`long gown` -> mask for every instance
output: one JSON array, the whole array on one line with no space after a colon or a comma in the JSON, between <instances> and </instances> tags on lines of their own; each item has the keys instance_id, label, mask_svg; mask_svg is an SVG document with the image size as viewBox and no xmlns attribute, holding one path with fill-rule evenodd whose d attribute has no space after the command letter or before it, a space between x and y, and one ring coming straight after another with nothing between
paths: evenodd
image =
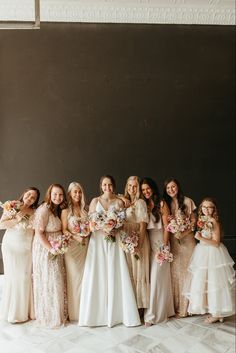
<instances>
[{"instance_id":1,"label":"long gown","mask_svg":"<svg viewBox=\"0 0 236 353\"><path fill-rule=\"evenodd\" d=\"M28 221L20 222L16 223L14 226L7 229L4 235L2 243L2 249L4 269L4 280L2 298L0 312L0 318L12 323L23 322L34 318L32 294L32 251L33 229L31 225L33 216L32 215Z\"/></svg>"},{"instance_id":2,"label":"long gown","mask_svg":"<svg viewBox=\"0 0 236 353\"><path fill-rule=\"evenodd\" d=\"M170 244L171 250L174 258L171 264L171 277L173 294L175 311L179 316L183 317L187 316L188 312L188 300L183 294L183 290L185 286L185 282L187 278L188 268L192 254L196 245L193 231L189 231L189 233L179 241L175 237L173 234L170 234ZM186 197L184 199L184 203L187 207L187 213L189 217L196 207L193 201L190 198ZM171 214L176 217L178 210L171 209Z\"/></svg>"},{"instance_id":3,"label":"long gown","mask_svg":"<svg viewBox=\"0 0 236 353\"><path fill-rule=\"evenodd\" d=\"M75 240L71 240L68 251L65 254L65 262L67 283L67 287L68 309L69 319L72 321L78 321L79 315L80 298L81 290L81 286L87 250L88 243L88 239L86 237L85 241L85 245L80 244ZM68 229L73 235L73 223L75 219L78 220L81 218L72 215L68 215Z\"/></svg>"},{"instance_id":4,"label":"long gown","mask_svg":"<svg viewBox=\"0 0 236 353\"><path fill-rule=\"evenodd\" d=\"M166 262L161 265L157 263L155 259L155 255L158 249L163 243L164 237L162 220L160 219L156 224L154 215L151 212L149 223L147 227L149 235L151 249L150 270L150 303L149 308L144 310L144 321L148 323L155 324L166 321L167 319L175 314L171 284L170 263Z\"/></svg>"},{"instance_id":5,"label":"long gown","mask_svg":"<svg viewBox=\"0 0 236 353\"><path fill-rule=\"evenodd\" d=\"M58 255L54 260L50 259L48 250L42 245L37 235L35 235L33 243L33 286L34 302L36 322L40 326L54 328L64 324L67 318L66 286L64 259L63 255ZM45 235L48 240L56 240L62 233L62 228L60 219L54 215L49 209L46 204L42 204L36 211L35 220L35 231L40 230L45 232Z\"/></svg>"},{"instance_id":6,"label":"long gown","mask_svg":"<svg viewBox=\"0 0 236 353\"><path fill-rule=\"evenodd\" d=\"M193 253L189 267L190 281L185 292L186 297L189 299L189 303L188 312L192 314L201 314L210 313L214 317L226 317L235 314L235 271L233 267L234 263L233 259L230 256L226 247L221 242L219 247L210 245L203 241L200 241L197 245ZM204 236L209 239L212 239L212 232L210 232Z\"/></svg>"},{"instance_id":7,"label":"long gown","mask_svg":"<svg viewBox=\"0 0 236 353\"><path fill-rule=\"evenodd\" d=\"M119 244L119 229L116 233L116 242L108 242L104 239L105 233L101 230L92 232L89 242L82 284L79 320L79 326L106 326L110 327L122 323L126 326L136 326L140 325L139 315L126 261L125 255ZM96 212L104 212L105 210L98 200L96 207ZM116 200L113 204L114 208L120 209Z\"/></svg>"},{"instance_id":8,"label":"long gown","mask_svg":"<svg viewBox=\"0 0 236 353\"><path fill-rule=\"evenodd\" d=\"M146 232L143 244L141 255L138 261L133 254L126 253L126 257L133 286L136 298L138 308L148 308L149 306L150 287L149 282L149 260L150 246L147 232ZM138 199L135 204L127 208L126 213L126 221L124 225L124 231L128 234L130 234L135 231L140 238L140 222L148 223L149 221L146 204L144 200Z\"/></svg>"}]
</instances>

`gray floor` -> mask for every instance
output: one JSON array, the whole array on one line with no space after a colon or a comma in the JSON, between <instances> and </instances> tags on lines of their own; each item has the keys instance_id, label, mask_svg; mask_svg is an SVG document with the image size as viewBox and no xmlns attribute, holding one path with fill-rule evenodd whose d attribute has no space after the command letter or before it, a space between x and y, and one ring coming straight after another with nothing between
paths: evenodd
<instances>
[{"instance_id":1,"label":"gray floor","mask_svg":"<svg viewBox=\"0 0 236 353\"><path fill-rule=\"evenodd\" d=\"M127 328L122 325L119 325L113 328L102 327L94 328L84 328L78 327L76 323L68 325L59 329L46 329L38 328L33 320L23 324L9 324L5 322L0 322L0 353L96 353L193 353L235 353L235 317L227 318L224 323L205 324L203 316L193 316L188 318L178 319L171 319L166 323L155 325L148 328L142 326L134 328ZM2 276L0 276L0 290L1 288Z\"/></svg>"}]
</instances>

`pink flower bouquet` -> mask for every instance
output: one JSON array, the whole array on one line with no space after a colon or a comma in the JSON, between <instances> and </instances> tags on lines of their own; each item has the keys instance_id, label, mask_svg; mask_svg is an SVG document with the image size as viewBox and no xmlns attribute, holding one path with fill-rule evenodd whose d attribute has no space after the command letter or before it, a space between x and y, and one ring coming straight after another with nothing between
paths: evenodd
<instances>
[{"instance_id":1,"label":"pink flower bouquet","mask_svg":"<svg viewBox=\"0 0 236 353\"><path fill-rule=\"evenodd\" d=\"M64 235L59 235L55 240L51 240L49 241L51 245L52 248L49 251L49 257L52 261L53 260L59 255L62 255L66 253L68 250L70 239L68 236Z\"/></svg>"},{"instance_id":2,"label":"pink flower bouquet","mask_svg":"<svg viewBox=\"0 0 236 353\"><path fill-rule=\"evenodd\" d=\"M128 235L126 232L122 231L120 233L120 245L122 249L124 252L133 254L134 256L137 260L140 258L139 255L138 246L138 242L139 238L137 232L133 231Z\"/></svg>"},{"instance_id":3,"label":"pink flower bouquet","mask_svg":"<svg viewBox=\"0 0 236 353\"><path fill-rule=\"evenodd\" d=\"M191 228L191 223L189 217L187 217L180 211L178 211L177 216L174 218L172 218L166 228L167 231L175 235L177 239L181 234L181 233ZM179 238L178 240L181 245L181 242Z\"/></svg>"},{"instance_id":4,"label":"pink flower bouquet","mask_svg":"<svg viewBox=\"0 0 236 353\"><path fill-rule=\"evenodd\" d=\"M16 214L20 211L20 208L22 204L19 200L15 200L11 201L7 201L4 203L0 202L0 207L2 207L6 215L10 218L15 218Z\"/></svg>"},{"instance_id":5,"label":"pink flower bouquet","mask_svg":"<svg viewBox=\"0 0 236 353\"><path fill-rule=\"evenodd\" d=\"M157 251L155 257L155 261L156 259L157 263L161 265L166 262L172 262L173 260L173 255L170 251L169 246L162 245Z\"/></svg>"}]
</instances>

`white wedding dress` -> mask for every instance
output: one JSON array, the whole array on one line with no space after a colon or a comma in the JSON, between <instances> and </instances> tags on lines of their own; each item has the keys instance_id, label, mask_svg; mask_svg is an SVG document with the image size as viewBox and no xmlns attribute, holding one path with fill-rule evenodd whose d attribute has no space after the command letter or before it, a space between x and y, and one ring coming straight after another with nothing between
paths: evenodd
<instances>
[{"instance_id":1,"label":"white wedding dress","mask_svg":"<svg viewBox=\"0 0 236 353\"><path fill-rule=\"evenodd\" d=\"M116 235L116 242L108 242L104 239L105 233L101 230L92 232L88 248L82 284L79 320L79 326L106 326L110 327L122 323L126 326L136 326L140 325L140 320L135 297L124 252L119 245L119 229ZM100 202L98 201L96 207L96 212L103 212L105 211ZM119 209L117 200L111 206Z\"/></svg>"}]
</instances>

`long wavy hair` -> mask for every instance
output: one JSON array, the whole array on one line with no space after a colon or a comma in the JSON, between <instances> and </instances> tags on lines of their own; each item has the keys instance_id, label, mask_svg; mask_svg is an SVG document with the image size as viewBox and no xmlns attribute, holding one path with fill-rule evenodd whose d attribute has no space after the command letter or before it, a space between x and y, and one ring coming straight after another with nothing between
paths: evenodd
<instances>
[{"instance_id":1,"label":"long wavy hair","mask_svg":"<svg viewBox=\"0 0 236 353\"><path fill-rule=\"evenodd\" d=\"M184 203L184 199L185 197L179 182L177 179L173 178L169 178L165 180L164 185L163 198L165 202L166 202L168 206L170 211L171 211L171 205L172 199L167 193L166 188L167 190L167 186L170 182L174 182L177 186L178 188L177 197L178 207L185 215L186 213L186 206Z\"/></svg>"},{"instance_id":2,"label":"long wavy hair","mask_svg":"<svg viewBox=\"0 0 236 353\"><path fill-rule=\"evenodd\" d=\"M205 201L212 203L214 210L212 216L219 224L220 228L220 234L221 240L223 237L223 229L219 215L219 212L216 200L214 198L210 197L206 197L204 198L203 198L198 208L198 217L200 217L204 215L202 211L202 206Z\"/></svg>"},{"instance_id":3,"label":"long wavy hair","mask_svg":"<svg viewBox=\"0 0 236 353\"><path fill-rule=\"evenodd\" d=\"M134 199L134 202L138 200L140 197L140 184L139 177L137 176L131 176L127 179L124 192L124 197L128 199L129 200L131 200L131 198L128 192L128 185L130 181L136 181L137 183L137 192Z\"/></svg>"},{"instance_id":4,"label":"long wavy hair","mask_svg":"<svg viewBox=\"0 0 236 353\"><path fill-rule=\"evenodd\" d=\"M81 193L81 197L79 203L80 212L81 218L86 218L87 214L87 209L86 200L84 192L82 185L78 182L71 182L68 187L67 194L68 200L68 204L69 214L74 215L73 200L72 202L71 192L74 187L78 187L80 189Z\"/></svg>"},{"instance_id":5,"label":"long wavy hair","mask_svg":"<svg viewBox=\"0 0 236 353\"><path fill-rule=\"evenodd\" d=\"M21 195L18 200L21 202L23 202L23 198L26 192L31 191L35 191L37 195L37 197L35 201L30 207L30 208L35 209L38 207L38 204L40 196L40 192L38 188L34 187L30 187L26 189L25 189Z\"/></svg>"},{"instance_id":6,"label":"long wavy hair","mask_svg":"<svg viewBox=\"0 0 236 353\"><path fill-rule=\"evenodd\" d=\"M54 215L60 217L61 215L61 211L66 208L67 208L67 200L65 191L62 185L55 183L56 184L51 184L47 190L45 196L44 201L48 207ZM53 187L56 187L61 189L63 193L63 200L60 205L56 205L52 202L51 197L51 192Z\"/></svg>"},{"instance_id":7,"label":"long wavy hair","mask_svg":"<svg viewBox=\"0 0 236 353\"><path fill-rule=\"evenodd\" d=\"M108 175L104 175L100 178L99 187L100 191L100 195L104 194L103 193L102 188L102 183L105 178L108 178L110 180L113 187L113 193L115 193L116 188L116 184L115 180L113 176L106 174Z\"/></svg>"},{"instance_id":8,"label":"long wavy hair","mask_svg":"<svg viewBox=\"0 0 236 353\"><path fill-rule=\"evenodd\" d=\"M217 204L215 199L211 197L205 197L201 202L198 209L198 217L203 216L202 207L202 206L204 202L208 202L212 203L212 204L214 208L214 210L212 216L216 221L220 223L220 221L218 209Z\"/></svg>"},{"instance_id":9,"label":"long wavy hair","mask_svg":"<svg viewBox=\"0 0 236 353\"><path fill-rule=\"evenodd\" d=\"M153 201L154 206L152 210L152 214L153 214L157 222L159 221L161 214L161 201L162 201L160 193L157 185L155 181L152 179L148 177L144 177L140 182L141 197L146 203L148 207L148 205L151 199ZM152 194L150 198L150 199L146 199L142 192L142 186L143 184L147 184L150 188L152 190Z\"/></svg>"}]
</instances>

